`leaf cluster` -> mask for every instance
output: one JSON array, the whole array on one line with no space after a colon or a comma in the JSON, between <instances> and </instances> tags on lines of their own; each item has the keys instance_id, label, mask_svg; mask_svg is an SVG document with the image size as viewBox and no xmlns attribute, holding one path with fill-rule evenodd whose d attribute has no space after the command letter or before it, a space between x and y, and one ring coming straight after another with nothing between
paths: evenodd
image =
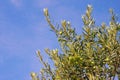
<instances>
[{"instance_id":1,"label":"leaf cluster","mask_svg":"<svg viewBox=\"0 0 120 80\"><path fill-rule=\"evenodd\" d=\"M118 34L120 31L120 23L117 22L116 17L116 16L111 8L110 11L111 15L111 19L110 22L108 26L104 23L103 22L100 26L96 26L94 18L91 16L92 12L92 8L93 9L91 5L88 5L87 8L85 15L82 16L83 24L84 22L83 30L83 34L77 34L75 30L71 27L71 23L70 22L65 20L61 21L61 27L57 28L53 25L50 19L49 13L47 8L44 9L44 13L47 21L51 28L55 33L58 39L58 41L60 44L62 51L62 53L59 53L58 49L48 50L50 49L45 49L45 51L49 56L53 62L55 67L53 70L50 65L43 60L41 53L40 55L40 51L37 51L37 54L40 59L41 63L45 66L44 67L40 72L40 78L32 79L35 80L51 80L49 79L56 80L100 80L113 79L117 73L119 76L120 74L120 34Z\"/></svg>"}]
</instances>

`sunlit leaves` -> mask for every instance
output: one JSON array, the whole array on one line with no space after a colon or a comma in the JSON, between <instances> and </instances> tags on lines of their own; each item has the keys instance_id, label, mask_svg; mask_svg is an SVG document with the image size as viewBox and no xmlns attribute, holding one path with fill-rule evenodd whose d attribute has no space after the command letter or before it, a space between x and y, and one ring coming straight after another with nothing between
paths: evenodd
<instances>
[{"instance_id":1,"label":"sunlit leaves","mask_svg":"<svg viewBox=\"0 0 120 80\"><path fill-rule=\"evenodd\" d=\"M58 39L61 49L61 51L60 51L57 49L49 50L51 49L45 49L45 51L49 56L52 61L53 61L54 65L54 70L51 66L49 62L49 64L44 61L44 59L41 54L40 51L37 51L37 54L41 62L44 66L44 67L41 71L41 75L40 79L43 80L50 80L48 79L55 80L105 80L109 78L113 77L117 74L120 75L120 34L118 34L120 31L120 23L117 22L116 17L112 9L110 11L111 15L111 19L109 25L107 25L103 22L100 26L96 26L95 22L92 16L92 11L93 9L91 5L88 5L86 10L85 15L82 16L82 19L84 24L83 29L83 33L81 34L77 34L75 30L71 27L71 23L69 21L63 20L61 22L61 27L57 28L51 23L50 17L47 8L44 9L44 14L48 23L53 31L54 31ZM31 76L33 80L34 80L33 77L38 75L31 73Z\"/></svg>"},{"instance_id":2,"label":"sunlit leaves","mask_svg":"<svg viewBox=\"0 0 120 80\"><path fill-rule=\"evenodd\" d=\"M44 13L45 16L49 16L48 11L48 10L49 9L45 8L43 9Z\"/></svg>"}]
</instances>

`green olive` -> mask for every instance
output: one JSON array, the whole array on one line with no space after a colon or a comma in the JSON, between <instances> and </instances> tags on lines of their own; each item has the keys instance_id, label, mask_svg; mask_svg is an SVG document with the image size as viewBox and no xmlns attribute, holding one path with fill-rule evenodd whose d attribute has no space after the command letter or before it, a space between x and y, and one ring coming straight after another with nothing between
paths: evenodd
<instances>
[{"instance_id":1,"label":"green olive","mask_svg":"<svg viewBox=\"0 0 120 80\"><path fill-rule=\"evenodd\" d=\"M109 61L110 59L108 57L104 60L106 61Z\"/></svg>"},{"instance_id":2,"label":"green olive","mask_svg":"<svg viewBox=\"0 0 120 80\"><path fill-rule=\"evenodd\" d=\"M91 63L94 64L93 60Z\"/></svg>"},{"instance_id":3,"label":"green olive","mask_svg":"<svg viewBox=\"0 0 120 80\"><path fill-rule=\"evenodd\" d=\"M59 33L61 36L63 32L61 31Z\"/></svg>"}]
</instances>

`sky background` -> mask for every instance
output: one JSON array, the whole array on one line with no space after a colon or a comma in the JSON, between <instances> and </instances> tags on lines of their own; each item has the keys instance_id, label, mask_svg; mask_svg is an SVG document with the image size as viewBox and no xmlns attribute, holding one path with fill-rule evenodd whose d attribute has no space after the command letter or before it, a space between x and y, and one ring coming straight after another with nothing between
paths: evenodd
<instances>
[{"instance_id":1,"label":"sky background","mask_svg":"<svg viewBox=\"0 0 120 80\"><path fill-rule=\"evenodd\" d=\"M78 33L81 33L81 29L83 24L81 18L82 14L84 14L86 9L86 5L91 4L93 7L93 17L94 17L96 21L96 25L100 25L101 22L105 22L108 24L110 19L109 10L111 8L113 8L116 14L120 17L120 0L0 0L0 80L31 80L30 73L31 71L39 72L40 69L42 65L39 62L39 60L36 55L36 50L40 50L45 59L45 61L48 61L48 59L46 55L45 56L44 48L48 48L52 49L59 48L56 37L53 32L51 32L49 27L45 19L43 12L43 8L48 8L52 19L53 23L57 23L60 24L61 20L69 20L72 24L73 27L75 27Z\"/></svg>"}]
</instances>

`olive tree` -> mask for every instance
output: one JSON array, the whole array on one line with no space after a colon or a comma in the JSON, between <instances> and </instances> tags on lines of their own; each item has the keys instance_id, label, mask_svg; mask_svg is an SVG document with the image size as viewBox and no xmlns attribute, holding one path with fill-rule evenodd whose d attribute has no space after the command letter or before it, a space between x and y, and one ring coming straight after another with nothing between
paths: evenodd
<instances>
[{"instance_id":1,"label":"olive tree","mask_svg":"<svg viewBox=\"0 0 120 80\"><path fill-rule=\"evenodd\" d=\"M120 23L117 22L117 19L115 14L112 9L110 9L111 19L109 23L109 25L107 25L103 22L101 25L97 26L93 17L91 16L92 10L93 9L91 5L88 5L86 10L85 15L82 16L82 18L84 25L82 28L83 29L82 34L78 34L75 30L75 29L71 27L71 23L70 22L65 20L61 21L61 26L59 27L54 26L52 22L51 21L49 13L47 8L44 9L44 14L47 21L52 30L55 34L57 38L60 45L62 51L60 51L57 49L49 50L51 49L45 49L45 51L50 58L53 62L54 64L54 68L51 67L50 63L45 62L40 52L41 51L37 51L37 55L44 66L45 67L41 69L40 74L37 74L33 72L31 74L32 80L104 80L109 79L114 80L115 74L120 75L120 33L119 35L120 29Z\"/></svg>"}]
</instances>

